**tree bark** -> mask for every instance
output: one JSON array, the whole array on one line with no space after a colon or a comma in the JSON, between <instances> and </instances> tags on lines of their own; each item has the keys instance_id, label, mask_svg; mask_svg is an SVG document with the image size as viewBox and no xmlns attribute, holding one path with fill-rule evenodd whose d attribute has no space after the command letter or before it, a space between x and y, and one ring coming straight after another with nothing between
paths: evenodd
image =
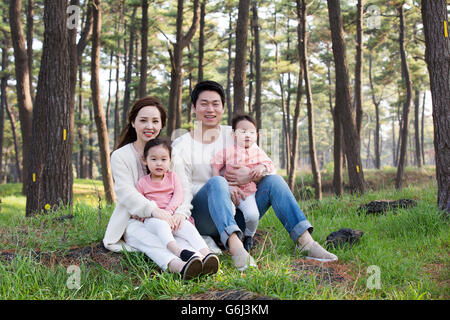
<instances>
[{"instance_id":1,"label":"tree bark","mask_svg":"<svg viewBox=\"0 0 450 320\"><path fill-rule=\"evenodd\" d=\"M336 98L335 109L340 119L343 129L343 133L345 141L345 152L347 159L347 164L350 189L354 192L365 193L365 186L364 177L360 154L360 139L357 131L355 118L352 111L352 107L350 90L350 86L346 56L346 50L345 45L342 19L339 0L327 0L332 40L333 54L335 63L336 79Z\"/></svg>"},{"instance_id":2,"label":"tree bark","mask_svg":"<svg viewBox=\"0 0 450 320\"><path fill-rule=\"evenodd\" d=\"M371 89L372 101L375 107L375 113L376 125L374 135L375 168L380 170L381 165L381 161L380 138L380 126L379 107L380 101L376 100L373 82L372 75L372 57L370 54L369 59L369 82Z\"/></svg>"},{"instance_id":3,"label":"tree bark","mask_svg":"<svg viewBox=\"0 0 450 320\"><path fill-rule=\"evenodd\" d=\"M192 39L198 27L200 16L200 12L199 0L193 0L193 6L194 14L191 26L187 32L183 35L183 6L184 8L183 0L178 0L177 19L176 43L173 44L173 51L170 51L172 69L171 74L167 125L167 135L170 137L173 131L181 126L182 89L182 60L183 50L189 43Z\"/></svg>"},{"instance_id":4,"label":"tree bark","mask_svg":"<svg viewBox=\"0 0 450 320\"><path fill-rule=\"evenodd\" d=\"M197 81L199 82L203 80L203 74L204 54L204 50L205 36L204 31L205 33L205 28L206 0L202 0L201 2L200 17L199 40L198 45L198 74Z\"/></svg>"},{"instance_id":5,"label":"tree bark","mask_svg":"<svg viewBox=\"0 0 450 320\"><path fill-rule=\"evenodd\" d=\"M14 142L15 160L17 175L18 179L15 181L23 181L22 170L21 171L20 160L19 147L19 143L17 135L16 123L14 115L8 103L7 96L4 101L4 106L5 108L10 121L11 128L13 141Z\"/></svg>"},{"instance_id":6,"label":"tree bark","mask_svg":"<svg viewBox=\"0 0 450 320\"><path fill-rule=\"evenodd\" d=\"M362 88L363 58L363 26L364 4L364 0L358 0L357 5L357 11L356 34L356 41L355 76L355 94L356 116L356 126L358 134L361 136L361 127L363 114L363 110L362 106L363 102Z\"/></svg>"},{"instance_id":7,"label":"tree bark","mask_svg":"<svg viewBox=\"0 0 450 320\"><path fill-rule=\"evenodd\" d=\"M142 0L142 8L141 43L141 56L140 71L139 94L140 98L147 96L147 71L148 65L147 61L148 41L148 0Z\"/></svg>"},{"instance_id":8,"label":"tree bark","mask_svg":"<svg viewBox=\"0 0 450 320\"><path fill-rule=\"evenodd\" d=\"M33 76L32 77L33 67L33 47L32 49L33 37L34 23L33 19L34 13L34 0L28 0L27 5L27 21L26 26L27 26L26 30L27 52L28 63L29 77L29 81L30 95L32 99L32 101L34 100L33 85L33 80L32 82Z\"/></svg>"},{"instance_id":9,"label":"tree bark","mask_svg":"<svg viewBox=\"0 0 450 320\"><path fill-rule=\"evenodd\" d=\"M408 67L404 41L405 36L404 15L404 9L402 3L397 9L399 14L400 22L400 30L399 41L401 61L402 71L403 76L405 80L406 94L406 99L403 106L401 132L400 151L397 172L395 185L398 190L402 187L404 170L406 161L407 145L408 136L409 120L409 114L412 97L412 86L411 82L409 69Z\"/></svg>"},{"instance_id":10,"label":"tree bark","mask_svg":"<svg viewBox=\"0 0 450 320\"><path fill-rule=\"evenodd\" d=\"M122 127L125 127L127 119L128 111L130 103L131 95L131 89L130 87L132 75L133 61L133 57L134 53L133 50L135 34L135 27L134 20L137 10L134 6L133 10L130 23L131 24L130 29L130 35L129 46L128 59L126 68L125 83L125 89L123 102L122 119Z\"/></svg>"},{"instance_id":11,"label":"tree bark","mask_svg":"<svg viewBox=\"0 0 450 320\"><path fill-rule=\"evenodd\" d=\"M33 105L32 98L30 94L30 80L28 62L28 57L25 45L25 39L21 22L22 12L22 0L11 0L9 10L10 23L12 44L14 49L14 58L16 82L16 86L17 102L19 110L19 117L22 136L22 153L23 173L24 181L28 175L28 168L31 158L31 137L33 117ZM23 183L23 187L22 190L23 194L27 194L27 183Z\"/></svg>"},{"instance_id":12,"label":"tree bark","mask_svg":"<svg viewBox=\"0 0 450 320\"><path fill-rule=\"evenodd\" d=\"M231 125L231 123L233 112L233 106L231 100L231 77L233 60L232 59L232 15L231 10L233 9L230 9L229 16L229 27L228 31L229 35L228 42L228 51L227 74L226 97L226 103L228 110L228 125Z\"/></svg>"},{"instance_id":13,"label":"tree bark","mask_svg":"<svg viewBox=\"0 0 450 320\"><path fill-rule=\"evenodd\" d=\"M322 196L321 177L320 170L317 162L314 132L314 118L313 101L309 74L307 45L306 22L307 14L306 1L302 0L301 9L301 22L302 26L301 41L301 62L303 66L303 70L307 103L308 130L309 150L311 164L315 191L315 199L321 200ZM299 0L297 0L297 6L300 5Z\"/></svg>"},{"instance_id":14,"label":"tree bark","mask_svg":"<svg viewBox=\"0 0 450 320\"><path fill-rule=\"evenodd\" d=\"M99 69L100 63L100 46L101 24L101 15L100 0L93 0L93 24L92 45L91 68L91 81L92 99L94 112L94 116L98 134L98 139L100 156L102 171L101 169L104 189L106 200L109 203L113 203L115 199L115 195L113 189L113 182L111 170L109 144L108 134L105 117L100 97Z\"/></svg>"},{"instance_id":15,"label":"tree bark","mask_svg":"<svg viewBox=\"0 0 450 320\"><path fill-rule=\"evenodd\" d=\"M436 168L436 176L438 187L437 202L438 206L448 214L450 210L450 122L449 112L450 90L450 45L448 35L448 26L447 5L445 0L422 0L422 18L424 27L425 43L426 45L425 56L429 74L432 99L433 118L434 130L434 141Z\"/></svg>"},{"instance_id":16,"label":"tree bark","mask_svg":"<svg viewBox=\"0 0 450 320\"><path fill-rule=\"evenodd\" d=\"M415 154L416 164L419 169L422 165L421 153L420 144L419 120L420 98L420 92L419 90L415 90L415 98L414 103L415 109L414 128L415 128L414 132L415 148Z\"/></svg>"},{"instance_id":17,"label":"tree bark","mask_svg":"<svg viewBox=\"0 0 450 320\"><path fill-rule=\"evenodd\" d=\"M249 17L249 10L250 0L239 0L239 9L236 30L235 71L233 80L234 94L234 114L244 112L245 106L246 70L246 64L247 60L246 56L247 50L248 23Z\"/></svg>"},{"instance_id":18,"label":"tree bark","mask_svg":"<svg viewBox=\"0 0 450 320\"><path fill-rule=\"evenodd\" d=\"M73 116L71 106L71 65L69 49L69 36L66 23L67 13L67 1L51 1L47 0L44 4L44 27L45 25L43 48L33 118L31 152L32 156L26 183L28 184L27 191L26 215L28 216L38 213L43 209L56 208L62 205L71 205L73 196L72 187L73 182L72 163L72 124Z\"/></svg>"},{"instance_id":19,"label":"tree bark","mask_svg":"<svg viewBox=\"0 0 450 320\"><path fill-rule=\"evenodd\" d=\"M255 101L253 110L255 115L255 120L257 124L257 128L262 129L261 103L262 105L262 83L261 60L261 50L259 32L259 28L258 9L255 0L252 4L252 24L254 36L255 52ZM258 144L259 142L259 134L258 136Z\"/></svg>"}]
</instances>

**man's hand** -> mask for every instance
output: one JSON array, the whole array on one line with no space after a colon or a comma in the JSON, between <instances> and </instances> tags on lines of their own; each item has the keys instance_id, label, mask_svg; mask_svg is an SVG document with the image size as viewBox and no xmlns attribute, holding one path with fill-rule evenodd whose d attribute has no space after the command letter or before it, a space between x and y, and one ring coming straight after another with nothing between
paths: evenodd
<instances>
[{"instance_id":1,"label":"man's hand","mask_svg":"<svg viewBox=\"0 0 450 320\"><path fill-rule=\"evenodd\" d=\"M231 165L232 169L226 171L225 176L226 180L228 181L230 186L244 185L252 181L251 173L251 169L245 166L239 165Z\"/></svg>"},{"instance_id":2,"label":"man's hand","mask_svg":"<svg viewBox=\"0 0 450 320\"><path fill-rule=\"evenodd\" d=\"M239 187L235 186L230 186L230 191L231 199L235 206L237 207L239 204L241 200L245 200L245 195L244 193Z\"/></svg>"}]
</instances>

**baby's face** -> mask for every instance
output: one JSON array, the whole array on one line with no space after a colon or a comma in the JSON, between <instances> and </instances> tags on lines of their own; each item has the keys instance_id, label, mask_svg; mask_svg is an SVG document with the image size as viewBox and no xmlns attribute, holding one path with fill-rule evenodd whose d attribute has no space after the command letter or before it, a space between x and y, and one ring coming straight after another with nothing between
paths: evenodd
<instances>
[{"instance_id":1,"label":"baby's face","mask_svg":"<svg viewBox=\"0 0 450 320\"><path fill-rule=\"evenodd\" d=\"M236 142L240 147L244 148L248 148L254 144L256 142L257 138L257 130L255 126L250 121L246 120L241 120L236 124L236 128L234 133L236 141Z\"/></svg>"},{"instance_id":2,"label":"baby's face","mask_svg":"<svg viewBox=\"0 0 450 320\"><path fill-rule=\"evenodd\" d=\"M163 176L169 169L171 161L170 157L169 152L164 146L159 145L149 149L145 162L153 177L154 176Z\"/></svg>"}]
</instances>

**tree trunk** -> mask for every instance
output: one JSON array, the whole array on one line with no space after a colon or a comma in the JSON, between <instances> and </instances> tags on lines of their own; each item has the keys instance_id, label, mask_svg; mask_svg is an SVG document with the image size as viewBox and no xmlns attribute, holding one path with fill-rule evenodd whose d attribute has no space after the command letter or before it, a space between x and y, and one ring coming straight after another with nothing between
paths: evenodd
<instances>
[{"instance_id":1,"label":"tree trunk","mask_svg":"<svg viewBox=\"0 0 450 320\"><path fill-rule=\"evenodd\" d=\"M19 179L15 181L22 181L24 180L22 174L22 172L20 164L19 144L17 134L16 123L15 118L10 107L7 98L4 101L4 106L8 115L10 122L12 134L13 141L14 143L15 157L16 169L18 178Z\"/></svg>"},{"instance_id":2,"label":"tree trunk","mask_svg":"<svg viewBox=\"0 0 450 320\"><path fill-rule=\"evenodd\" d=\"M44 26L45 26L43 47L33 119L31 152L32 156L26 183L28 184L27 191L26 215L29 216L39 212L43 209L56 208L62 205L71 205L73 196L72 187L73 182L72 163L72 133L71 122L73 118L71 107L71 65L69 49L69 36L66 23L67 13L67 2L61 1L45 1L44 10Z\"/></svg>"},{"instance_id":3,"label":"tree trunk","mask_svg":"<svg viewBox=\"0 0 450 320\"><path fill-rule=\"evenodd\" d=\"M426 46L425 55L429 74L432 99L432 107L434 130L434 141L436 168L436 176L438 187L437 202L438 206L448 214L450 211L450 129L449 111L450 91L450 45L448 35L448 26L447 5L445 0L422 0L422 17L424 28L425 42Z\"/></svg>"},{"instance_id":4,"label":"tree trunk","mask_svg":"<svg viewBox=\"0 0 450 320\"><path fill-rule=\"evenodd\" d=\"M331 30L333 53L335 63L336 77L336 98L335 109L341 121L345 142L345 152L347 160L347 164L349 179L349 184L352 192L356 192L364 193L365 189L364 175L361 162L360 151L360 139L357 131L355 118L352 112L352 108L348 70L346 58L346 51L344 38L343 25L339 0L328 0L328 8Z\"/></svg>"},{"instance_id":5,"label":"tree trunk","mask_svg":"<svg viewBox=\"0 0 450 320\"><path fill-rule=\"evenodd\" d=\"M122 119L122 127L125 127L127 121L128 111L130 103L131 97L131 90L130 86L131 82L133 65L133 58L134 54L133 50L135 33L135 27L134 20L136 13L136 7L134 7L133 10L130 23L131 24L130 29L130 35L129 46L128 59L126 68L125 83L125 90L123 102Z\"/></svg>"},{"instance_id":6,"label":"tree trunk","mask_svg":"<svg viewBox=\"0 0 450 320\"><path fill-rule=\"evenodd\" d=\"M33 75L32 77L33 67L33 47L32 49L33 37L34 23L33 19L34 13L34 0L28 0L27 5L27 21L26 26L27 26L26 30L27 52L28 63L29 77L29 81L30 95L32 99L33 102L34 100L33 87L33 81L32 83Z\"/></svg>"},{"instance_id":7,"label":"tree trunk","mask_svg":"<svg viewBox=\"0 0 450 320\"><path fill-rule=\"evenodd\" d=\"M321 176L319 167L317 162L314 132L314 115L312 93L309 75L308 58L307 46L306 23L307 14L306 1L302 0L301 11L302 9L301 20L302 27L301 40L301 62L303 66L303 70L304 76L307 105L308 129L309 151L314 182L315 194L315 199L321 200L322 196L321 183ZM299 0L297 0L297 6L300 5Z\"/></svg>"},{"instance_id":8,"label":"tree trunk","mask_svg":"<svg viewBox=\"0 0 450 320\"><path fill-rule=\"evenodd\" d=\"M201 2L200 19L199 39L198 46L198 77L197 81L199 82L203 80L203 75L204 53L204 45L205 41L204 36L205 28L206 0L202 0Z\"/></svg>"},{"instance_id":9,"label":"tree trunk","mask_svg":"<svg viewBox=\"0 0 450 320\"><path fill-rule=\"evenodd\" d=\"M92 46L91 69L91 85L94 114L98 135L98 141L102 171L102 177L105 194L106 199L108 203L113 203L115 199L113 188L113 182L111 170L109 144L108 134L105 117L100 97L99 69L100 63L100 46L101 24L101 15L100 0L93 0L93 25Z\"/></svg>"},{"instance_id":10,"label":"tree trunk","mask_svg":"<svg viewBox=\"0 0 450 320\"><path fill-rule=\"evenodd\" d=\"M422 165L421 153L420 148L420 141L419 122L420 96L420 92L419 90L415 90L415 99L414 103L415 107L415 115L414 124L415 132L414 130L415 144L415 151L416 165L417 165L419 169Z\"/></svg>"},{"instance_id":11,"label":"tree trunk","mask_svg":"<svg viewBox=\"0 0 450 320\"><path fill-rule=\"evenodd\" d=\"M426 95L424 91L422 106L422 110L421 127L421 151L423 163L425 165L426 163L424 149L424 125L425 115L425 111Z\"/></svg>"},{"instance_id":12,"label":"tree trunk","mask_svg":"<svg viewBox=\"0 0 450 320\"><path fill-rule=\"evenodd\" d=\"M25 181L28 174L28 169L31 159L31 137L33 117L33 104L30 92L30 80L28 64L28 58L25 46L25 39L22 27L21 19L22 15L22 0L10 0L9 15L10 19L11 37L14 50L14 59L16 82L16 86L17 102L19 110L19 117L22 136L22 150L23 176ZM22 190L23 194L27 194L28 183L23 183L23 187Z\"/></svg>"},{"instance_id":13,"label":"tree trunk","mask_svg":"<svg viewBox=\"0 0 450 320\"><path fill-rule=\"evenodd\" d=\"M358 134L361 136L361 128L363 112L362 105L363 104L362 97L363 99L362 90L363 56L363 26L364 4L364 0L358 0L357 5L357 11L356 34L356 41L355 76L355 94L356 116L356 126Z\"/></svg>"},{"instance_id":14,"label":"tree trunk","mask_svg":"<svg viewBox=\"0 0 450 320\"><path fill-rule=\"evenodd\" d=\"M226 103L228 110L228 125L231 125L231 123L233 112L233 106L231 100L231 81L232 63L233 65L232 56L232 17L231 10L230 8L229 17L229 27L228 31L229 35L228 42L228 54L227 75L226 96Z\"/></svg>"},{"instance_id":15,"label":"tree trunk","mask_svg":"<svg viewBox=\"0 0 450 320\"><path fill-rule=\"evenodd\" d=\"M254 31L255 57L255 101L253 110L255 115L255 120L257 124L257 128L261 129L262 127L261 107L262 93L262 84L261 61L261 50L259 34L259 28L258 9L256 5L256 0L252 4L252 26ZM260 142L258 134L258 143Z\"/></svg>"},{"instance_id":16,"label":"tree trunk","mask_svg":"<svg viewBox=\"0 0 450 320\"><path fill-rule=\"evenodd\" d=\"M170 50L171 64L172 68L171 73L171 77L169 97L167 135L170 137L173 131L181 126L182 87L182 60L183 50L189 43L192 39L198 27L200 16L200 12L199 0L194 0L193 7L194 13L192 23L186 34L183 34L183 6L184 8L183 0L178 0L177 15L177 20L176 42L173 46L173 52Z\"/></svg>"},{"instance_id":17,"label":"tree trunk","mask_svg":"<svg viewBox=\"0 0 450 320\"><path fill-rule=\"evenodd\" d=\"M234 93L234 114L244 112L245 104L246 71L246 61L248 28L249 10L250 0L239 0L239 9L236 30L236 38L235 69L233 81Z\"/></svg>"},{"instance_id":18,"label":"tree trunk","mask_svg":"<svg viewBox=\"0 0 450 320\"><path fill-rule=\"evenodd\" d=\"M399 40L401 60L402 69L402 73L404 77L405 81L406 93L406 99L404 103L402 115L401 144L396 179L396 188L400 189L402 186L403 175L405 166L407 149L408 132L409 124L409 114L412 97L412 87L409 70L407 62L404 40L405 35L404 18L404 13L403 4L397 8L399 13L400 21L400 31Z\"/></svg>"},{"instance_id":19,"label":"tree trunk","mask_svg":"<svg viewBox=\"0 0 450 320\"><path fill-rule=\"evenodd\" d=\"M0 180L1 182L2 172L3 148L4 128L5 110L5 106L7 102L7 87L8 75L5 71L2 76L0 80ZM7 39L5 32L5 38L1 41L2 51L1 66L1 70L7 70L8 62L8 55L9 39Z\"/></svg>"},{"instance_id":20,"label":"tree trunk","mask_svg":"<svg viewBox=\"0 0 450 320\"><path fill-rule=\"evenodd\" d=\"M141 35L141 56L140 71L139 94L140 98L147 96L147 71L148 65L147 61L148 41L148 0L142 0L142 12Z\"/></svg>"},{"instance_id":21,"label":"tree trunk","mask_svg":"<svg viewBox=\"0 0 450 320\"><path fill-rule=\"evenodd\" d=\"M371 89L372 101L375 107L375 113L376 125L374 135L374 141L375 163L375 167L376 169L380 169L381 165L381 161L380 138L380 126L379 107L380 101L376 101L372 75L372 57L373 56L369 55L369 82Z\"/></svg>"}]
</instances>

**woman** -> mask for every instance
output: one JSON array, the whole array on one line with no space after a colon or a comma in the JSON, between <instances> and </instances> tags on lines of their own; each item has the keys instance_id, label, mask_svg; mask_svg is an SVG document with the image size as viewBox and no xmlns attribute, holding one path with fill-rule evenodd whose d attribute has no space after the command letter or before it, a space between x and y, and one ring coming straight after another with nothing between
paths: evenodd
<instances>
[{"instance_id":1,"label":"woman","mask_svg":"<svg viewBox=\"0 0 450 320\"><path fill-rule=\"evenodd\" d=\"M193 131L182 135L173 142L173 153L178 155L180 160L173 169L178 173L184 172L188 183L191 187L190 193L186 185L183 206L193 205L192 214L196 222L196 226L201 235L207 235L220 240L231 253L233 262L238 270L244 270L249 266L256 266L254 260L244 248L241 239L245 224L242 213L237 212L235 218L232 203L237 206L244 195L240 188L234 188L230 189L230 185L242 185L252 181L249 167L237 166L225 178L220 176L213 176L210 163L213 155L232 143L231 127L220 125L224 111L224 91L221 85L213 81L202 81L197 84L191 94L192 110L196 116L197 124ZM338 260L336 256L322 248L310 235L313 228L299 207L289 188L281 176L274 174L270 174L258 179L253 180L257 185L257 191L255 197L261 218L271 205L276 215L290 235L293 241L299 246L300 250L307 253L307 258L325 262Z\"/></svg>"},{"instance_id":2,"label":"woman","mask_svg":"<svg viewBox=\"0 0 450 320\"><path fill-rule=\"evenodd\" d=\"M176 256L163 245L156 235L147 230L143 222L145 218L160 218L166 213L157 206L155 202L147 199L136 189L136 184L139 179L147 174L145 164L142 157L146 142L159 136L161 130L166 124L166 112L155 97L145 97L135 102L128 116L128 121L119 140L118 146L111 156L111 164L114 181L114 188L117 198L117 205L108 224L103 241L106 248L112 251L120 251L124 249L130 251L138 250L148 255L161 269L181 273L184 279L189 279L195 277L203 272L208 273L216 272L218 268L218 258L212 254L209 259L203 263L200 259L195 259L185 262ZM181 204L176 210L173 216L174 227L176 231L181 223L190 217L190 204L186 205ZM187 242L180 238L176 238L178 244L189 251L194 251ZM186 179L181 175L180 180ZM181 184L186 187L186 182Z\"/></svg>"}]
</instances>

